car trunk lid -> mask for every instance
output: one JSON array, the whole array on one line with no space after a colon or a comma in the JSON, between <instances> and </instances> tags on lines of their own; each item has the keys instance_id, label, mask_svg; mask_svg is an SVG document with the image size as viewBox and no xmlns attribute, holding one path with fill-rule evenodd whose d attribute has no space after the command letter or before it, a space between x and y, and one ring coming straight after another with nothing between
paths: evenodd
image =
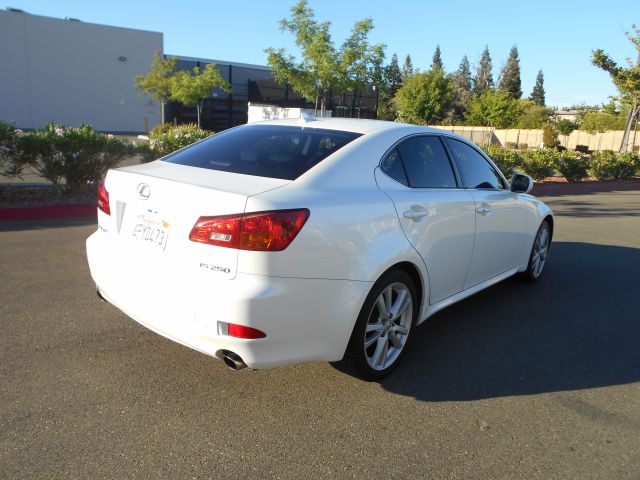
<instances>
[{"instance_id":1,"label":"car trunk lid","mask_svg":"<svg viewBox=\"0 0 640 480\"><path fill-rule=\"evenodd\" d=\"M200 216L213 216L244 213L248 197L289 184L288 180L260 177L180 165L161 161L112 170L108 173L105 183L109 196L111 215L99 214L99 226L126 250L135 252L136 263L135 270L141 272L149 262L165 264L167 273L179 271L183 273L185 268L229 279L235 278L237 261L237 249L201 244L190 241L189 234Z\"/></svg>"}]
</instances>

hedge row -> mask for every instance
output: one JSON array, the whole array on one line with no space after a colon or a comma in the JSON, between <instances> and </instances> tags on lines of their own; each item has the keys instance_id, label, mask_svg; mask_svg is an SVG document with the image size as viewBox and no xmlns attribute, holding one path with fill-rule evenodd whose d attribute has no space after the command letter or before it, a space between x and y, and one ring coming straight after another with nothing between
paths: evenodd
<instances>
[{"instance_id":1,"label":"hedge row","mask_svg":"<svg viewBox=\"0 0 640 480\"><path fill-rule=\"evenodd\" d=\"M48 124L41 130L34 130L26 133L0 121L0 175L19 176L25 167L29 166L41 176L58 186L63 180L68 190L77 191L102 178L108 169L118 165L125 157L140 156L142 161L151 161L209 136L211 132L199 129L193 125L176 126L168 125L158 127L151 132L149 143L136 145L109 135L96 132L91 126L84 125L75 129L56 124ZM558 173L572 183L590 176L603 180L611 179L620 180L628 179L640 174L640 157L636 153L627 152L618 154L608 151L594 153L590 156L577 152L552 148L526 151L518 151L489 145L485 150L508 178L520 170L538 181Z\"/></svg>"},{"instance_id":2,"label":"hedge row","mask_svg":"<svg viewBox=\"0 0 640 480\"><path fill-rule=\"evenodd\" d=\"M89 184L100 179L108 169L116 166L126 157L137 154L138 146L109 135L98 133L90 125L83 125L77 128L71 128L52 123L39 130L24 132L0 121L0 173L10 176L19 176L27 166L55 185L66 184L66 189L73 192L85 190Z\"/></svg>"},{"instance_id":3,"label":"hedge row","mask_svg":"<svg viewBox=\"0 0 640 480\"><path fill-rule=\"evenodd\" d=\"M111 135L97 132L89 125L72 128L53 123L46 125L43 129L24 132L4 122L0 122L0 174L8 176L20 176L27 166L55 185L65 184L67 191L75 192L84 190L90 184L96 182L106 174L107 170L118 165L127 157L138 156L143 161L151 161L208 136L212 133L189 125L176 127L169 125L152 131L149 143L137 144L131 143Z\"/></svg>"},{"instance_id":4,"label":"hedge row","mask_svg":"<svg viewBox=\"0 0 640 480\"><path fill-rule=\"evenodd\" d=\"M569 182L577 182L589 176L594 177L599 180L623 180L632 178L640 174L640 155L631 152L615 153L610 151L596 152L591 155L565 150L560 150L553 148L524 151L511 150L495 146L488 146L485 151L507 177L511 177L515 172L523 172L529 175L536 181L540 181L557 173L564 177Z\"/></svg>"}]
</instances>

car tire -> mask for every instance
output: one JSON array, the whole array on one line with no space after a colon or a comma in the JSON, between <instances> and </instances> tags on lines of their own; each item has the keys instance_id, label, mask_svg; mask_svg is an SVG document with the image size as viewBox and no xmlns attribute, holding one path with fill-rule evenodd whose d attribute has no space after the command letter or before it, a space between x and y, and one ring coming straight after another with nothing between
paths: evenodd
<instances>
[{"instance_id":1,"label":"car tire","mask_svg":"<svg viewBox=\"0 0 640 480\"><path fill-rule=\"evenodd\" d=\"M544 220L541 224L536 234L531 251L528 264L527 269L519 274L519 278L527 283L532 283L537 281L541 276L547 261L551 245L551 229L548 221Z\"/></svg>"},{"instance_id":2,"label":"car tire","mask_svg":"<svg viewBox=\"0 0 640 480\"><path fill-rule=\"evenodd\" d=\"M365 380L379 380L388 375L398 364L407 348L412 331L415 326L419 308L418 297L413 279L403 270L393 270L386 273L375 283L365 301L358 317L341 364L344 370Z\"/></svg>"}]
</instances>

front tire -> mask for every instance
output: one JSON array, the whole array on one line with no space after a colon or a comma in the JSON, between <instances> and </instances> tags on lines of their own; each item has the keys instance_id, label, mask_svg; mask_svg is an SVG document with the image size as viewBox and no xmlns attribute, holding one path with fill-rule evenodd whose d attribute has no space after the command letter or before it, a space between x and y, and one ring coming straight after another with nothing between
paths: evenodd
<instances>
[{"instance_id":1,"label":"front tire","mask_svg":"<svg viewBox=\"0 0 640 480\"><path fill-rule=\"evenodd\" d=\"M365 301L357 320L342 362L348 371L366 380L378 380L388 375L398 364L405 350L417 318L419 307L418 298L415 285L412 279L405 271L394 270L386 273L375 283Z\"/></svg>"},{"instance_id":2,"label":"front tire","mask_svg":"<svg viewBox=\"0 0 640 480\"><path fill-rule=\"evenodd\" d=\"M536 235L532 248L527 268L528 269L520 274L520 278L526 282L532 283L538 280L541 276L548 257L551 244L551 229L548 221L544 220L541 224Z\"/></svg>"}]
</instances>

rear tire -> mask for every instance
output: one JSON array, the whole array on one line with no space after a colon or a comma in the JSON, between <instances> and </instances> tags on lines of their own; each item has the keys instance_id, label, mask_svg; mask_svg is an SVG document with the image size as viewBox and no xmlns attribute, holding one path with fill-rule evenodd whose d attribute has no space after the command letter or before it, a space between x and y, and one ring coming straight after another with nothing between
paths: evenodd
<instances>
[{"instance_id":1,"label":"rear tire","mask_svg":"<svg viewBox=\"0 0 640 480\"><path fill-rule=\"evenodd\" d=\"M531 251L527 268L528 269L518 275L520 279L528 283L534 283L541 277L549 254L551 243L551 229L548 220L544 220L541 224L536 235Z\"/></svg>"},{"instance_id":2,"label":"rear tire","mask_svg":"<svg viewBox=\"0 0 640 480\"><path fill-rule=\"evenodd\" d=\"M417 318L419 307L415 284L410 276L402 270L393 270L386 273L375 283L365 301L357 320L344 356L341 366L350 373L366 380L378 380L383 378L394 370L404 354Z\"/></svg>"}]
</instances>

